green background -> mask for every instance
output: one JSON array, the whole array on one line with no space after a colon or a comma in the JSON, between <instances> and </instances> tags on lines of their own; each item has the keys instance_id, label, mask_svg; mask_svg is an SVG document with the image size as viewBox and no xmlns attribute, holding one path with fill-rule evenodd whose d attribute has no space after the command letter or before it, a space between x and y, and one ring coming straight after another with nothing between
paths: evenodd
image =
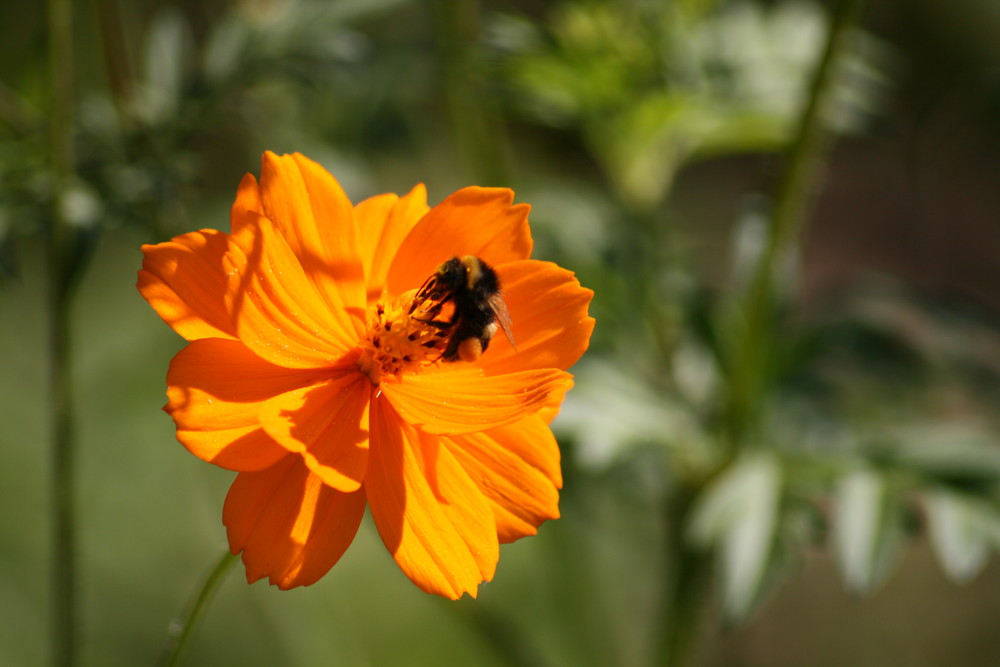
<instances>
[{"instance_id":1,"label":"green background","mask_svg":"<svg viewBox=\"0 0 1000 667\"><path fill-rule=\"evenodd\" d=\"M395 567L368 518L342 561L316 585L283 593L262 583L247 587L239 564L223 584L185 655L189 665L644 665L654 663L670 572L692 548L708 563L690 631L694 665L980 665L994 656L1000 612L1000 569L989 555L1000 542L1000 260L1000 11L988 2L870 1L845 57L823 125L830 139L790 261L776 268L775 304L760 344L766 359L739 438L726 429L734 376L726 355L741 335L739 311L780 174L831 15L829 4L801 2L267 2L113 2L73 3L75 175L66 207L78 259L70 307L77 474L79 663L105 666L155 663L169 628L226 544L220 509L233 474L202 463L180 447L162 407L168 361L183 345L134 290L141 246L201 227L228 228L228 207L244 172L258 173L261 151L300 151L326 165L354 200L426 182L432 205L465 184L504 185L531 204L537 258L558 261L594 291L595 338L556 428L564 451L563 518L543 525L538 536L502 548L497 574L475 600L448 601L423 594ZM51 212L49 53L44 3L8 2L0 11L0 665L44 665L51 659L51 529L45 230ZM770 508L732 523L710 508L746 450L780 469L780 483L743 489L735 505ZM721 554L737 525L749 526L768 543L758 563L742 546L728 562ZM932 507L939 493L959 500L960 513L937 524ZM722 521L719 534L693 538L698 522ZM754 573L747 587L732 583L740 562ZM868 506L860 489L874 478L878 499Z\"/></svg>"}]
</instances>

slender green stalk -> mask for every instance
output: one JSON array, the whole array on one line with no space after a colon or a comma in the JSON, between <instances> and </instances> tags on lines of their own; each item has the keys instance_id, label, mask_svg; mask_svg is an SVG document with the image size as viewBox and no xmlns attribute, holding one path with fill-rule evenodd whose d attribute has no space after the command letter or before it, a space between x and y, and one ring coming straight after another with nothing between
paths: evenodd
<instances>
[{"instance_id":1,"label":"slender green stalk","mask_svg":"<svg viewBox=\"0 0 1000 667\"><path fill-rule=\"evenodd\" d=\"M134 83L133 69L128 49L119 0L93 0L94 4L109 87L118 113L119 121L124 124L129 118L127 107Z\"/></svg>"},{"instance_id":2,"label":"slender green stalk","mask_svg":"<svg viewBox=\"0 0 1000 667\"><path fill-rule=\"evenodd\" d=\"M53 543L54 547L52 571L54 665L67 667L76 664L77 630L75 569L76 565L75 460L70 368L70 322L68 302L58 294L57 276L51 272L49 278L48 310L49 330L48 348L49 364L49 405L52 445L52 473Z\"/></svg>"},{"instance_id":3,"label":"slender green stalk","mask_svg":"<svg viewBox=\"0 0 1000 667\"><path fill-rule=\"evenodd\" d=\"M469 628L509 664L521 667L545 667L547 663L538 649L529 637L525 636L511 619L476 601L466 601L442 601L443 605L450 610Z\"/></svg>"},{"instance_id":4,"label":"slender green stalk","mask_svg":"<svg viewBox=\"0 0 1000 667\"><path fill-rule=\"evenodd\" d=\"M766 393L770 373L768 352L774 345L775 274L777 265L799 237L803 224L803 216L827 139L823 124L823 114L828 105L837 67L850 31L860 15L864 0L840 0L835 8L824 49L810 86L807 100L791 145L777 192L768 237L744 306L742 329L733 353L724 437L732 455L749 441L756 426L758 408ZM697 641L697 627L705 595L709 589L711 560L706 556L690 551L685 545L683 531L693 499L707 481L703 480L678 492L668 507L666 519L670 528L666 545L675 559L663 611L665 627L660 639L655 664L678 667L690 663Z\"/></svg>"},{"instance_id":5,"label":"slender green stalk","mask_svg":"<svg viewBox=\"0 0 1000 667\"><path fill-rule=\"evenodd\" d=\"M778 186L766 244L758 263L743 311L744 323L731 364L731 392L727 409L726 438L734 448L746 441L756 422L755 411L766 391L770 373L768 353L773 347L772 332L767 329L773 324L775 301L775 269L800 236L807 202L813 191L819 164L828 140L823 121L824 114L828 108L838 65L850 33L862 11L864 0L840 0L834 10L824 49L810 85L807 100L791 145Z\"/></svg>"},{"instance_id":6,"label":"slender green stalk","mask_svg":"<svg viewBox=\"0 0 1000 667\"><path fill-rule=\"evenodd\" d=\"M238 555L231 554L227 549L211 571L204 581L198 592L182 615L171 622L168 631L168 636L158 663L162 667L172 667L178 664L184 650L214 594L223 580L225 575L238 559Z\"/></svg>"},{"instance_id":7,"label":"slender green stalk","mask_svg":"<svg viewBox=\"0 0 1000 667\"><path fill-rule=\"evenodd\" d=\"M53 190L51 218L47 234L47 294L49 378L49 421L51 425L53 541L52 586L53 602L53 664L67 667L76 664L77 633L75 565L76 531L74 475L75 461L70 364L70 309L71 275L68 269L71 246L64 210L65 193L73 177L75 159L73 146L74 114L72 34L72 0L48 0L48 37L51 95L50 155Z\"/></svg>"},{"instance_id":8,"label":"slender green stalk","mask_svg":"<svg viewBox=\"0 0 1000 667\"><path fill-rule=\"evenodd\" d=\"M666 546L672 556L664 593L663 615L664 621L656 648L656 655L653 665L681 666L692 660L694 650L698 643L698 633L705 600L711 581L712 560L709 555L697 551L687 546L684 531L688 514L696 496L696 485L676 493L670 500L667 509L668 533L666 537Z\"/></svg>"},{"instance_id":9,"label":"slender green stalk","mask_svg":"<svg viewBox=\"0 0 1000 667\"><path fill-rule=\"evenodd\" d=\"M804 217L806 202L813 193L813 185L829 136L824 127L823 116L828 109L839 65L851 30L855 27L864 5L864 0L841 0L835 8L823 53L811 84L807 104L800 121L796 139L790 149L786 166L777 190L774 213L765 258L772 261L762 263L762 267L771 267L776 256L797 240Z\"/></svg>"},{"instance_id":10,"label":"slender green stalk","mask_svg":"<svg viewBox=\"0 0 1000 667\"><path fill-rule=\"evenodd\" d=\"M71 363L70 344L71 330L68 298L61 292L59 284L59 267L51 264L58 255L54 246L50 250L50 270L47 300L48 319L49 409L51 429L52 469L53 550L52 575L53 617L52 623L54 656L53 664L68 667L76 664L77 632L76 597L76 523L75 500L75 455L70 367Z\"/></svg>"},{"instance_id":11,"label":"slender green stalk","mask_svg":"<svg viewBox=\"0 0 1000 667\"><path fill-rule=\"evenodd\" d=\"M477 42L479 35L479 8L477 0L435 0L434 9L438 58L451 131L461 159L481 185L509 185L509 158L502 129L492 118L491 110L483 94L483 86L477 66Z\"/></svg>"}]
</instances>

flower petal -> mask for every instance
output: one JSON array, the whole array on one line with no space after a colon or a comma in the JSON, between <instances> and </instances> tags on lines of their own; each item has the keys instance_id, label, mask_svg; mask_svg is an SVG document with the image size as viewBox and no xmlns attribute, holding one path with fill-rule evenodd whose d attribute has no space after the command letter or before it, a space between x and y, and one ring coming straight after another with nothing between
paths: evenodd
<instances>
[{"instance_id":1,"label":"flower petal","mask_svg":"<svg viewBox=\"0 0 1000 667\"><path fill-rule=\"evenodd\" d=\"M483 494L437 437L419 433L404 423L385 400L377 398L372 405L372 428L374 444L365 485L373 518L384 543L404 573L422 590L455 599L466 593L476 597L478 584L492 578L499 555L496 527L490 508Z\"/></svg>"},{"instance_id":2,"label":"flower petal","mask_svg":"<svg viewBox=\"0 0 1000 667\"><path fill-rule=\"evenodd\" d=\"M224 266L229 278L226 302L235 322L240 340L258 355L273 363L294 368L311 368L336 365L357 343L356 320L364 318L363 309L353 313L343 310L331 310L318 292L284 238L267 218L257 216L239 231L230 236L229 250L224 257Z\"/></svg>"},{"instance_id":3,"label":"flower petal","mask_svg":"<svg viewBox=\"0 0 1000 667\"><path fill-rule=\"evenodd\" d=\"M222 267L222 258L226 251L228 235L215 230L206 229L175 237L170 242L141 246L144 254L143 268L138 275L138 290L166 323L187 340L206 338L235 338L235 329L224 300L227 280Z\"/></svg>"},{"instance_id":4,"label":"flower petal","mask_svg":"<svg viewBox=\"0 0 1000 667\"><path fill-rule=\"evenodd\" d=\"M267 576L272 585L285 589L312 584L329 571L353 541L364 513L365 492L344 493L324 485L318 476L310 472L299 456L287 456L274 466L262 471L240 473L229 490L223 510L223 521L226 526L231 551L234 555L242 550L248 584Z\"/></svg>"},{"instance_id":5,"label":"flower petal","mask_svg":"<svg viewBox=\"0 0 1000 667\"><path fill-rule=\"evenodd\" d=\"M265 215L259 187L257 182L252 174L246 173L243 178L238 188L236 197L230 211L230 220L231 232L235 233L240 230L246 221L255 219L255 215L246 215L253 214Z\"/></svg>"},{"instance_id":6,"label":"flower petal","mask_svg":"<svg viewBox=\"0 0 1000 667\"><path fill-rule=\"evenodd\" d=\"M267 433L290 451L301 453L308 468L326 484L340 491L351 492L359 489L367 468L369 436L368 429L368 408L372 386L364 374L354 371L318 385L294 390L271 399L265 403L260 415L261 424Z\"/></svg>"},{"instance_id":7,"label":"flower petal","mask_svg":"<svg viewBox=\"0 0 1000 667\"><path fill-rule=\"evenodd\" d=\"M572 385L572 375L557 369L540 369L495 376L483 376L481 369L472 367L417 375L404 375L396 382L384 382L380 385L384 393L403 420L429 433L456 434L480 431L505 425L522 419L554 401L558 401Z\"/></svg>"},{"instance_id":8,"label":"flower petal","mask_svg":"<svg viewBox=\"0 0 1000 667\"><path fill-rule=\"evenodd\" d=\"M513 205L514 191L504 188L467 187L457 191L429 211L404 239L389 268L387 283L390 292L398 294L421 285L441 263L454 256L475 255L494 266L529 257L533 245L528 224L529 204Z\"/></svg>"},{"instance_id":9,"label":"flower petal","mask_svg":"<svg viewBox=\"0 0 1000 667\"><path fill-rule=\"evenodd\" d=\"M401 243L417 222L427 213L426 190L420 183L401 199L393 194L379 195L359 203L354 210L359 229L361 251L364 259L368 301L371 305L381 296L391 260L395 255Z\"/></svg>"},{"instance_id":10,"label":"flower petal","mask_svg":"<svg viewBox=\"0 0 1000 667\"><path fill-rule=\"evenodd\" d=\"M561 486L560 455L557 443L545 421L536 414L515 423L488 431L447 438L448 448L490 502L496 522L500 542L505 543L537 533L537 528L544 520L559 518L558 490Z\"/></svg>"},{"instance_id":11,"label":"flower petal","mask_svg":"<svg viewBox=\"0 0 1000 667\"><path fill-rule=\"evenodd\" d=\"M201 339L190 343L173 358L167 375L168 401L165 409L176 423L178 440L196 456L222 467L239 471L258 470L268 467L287 454L287 450L264 433L259 424L259 415L263 401L282 393L318 382L328 377L328 371L299 371L277 366L260 359L238 341L221 339Z\"/></svg>"},{"instance_id":12,"label":"flower petal","mask_svg":"<svg viewBox=\"0 0 1000 667\"><path fill-rule=\"evenodd\" d=\"M552 263L533 260L525 260L497 267L504 300L509 308L516 351L503 334L496 334L479 364L489 376L535 368L557 368L565 370L574 364L587 349L595 320L588 315L588 308L594 292L581 286L572 273Z\"/></svg>"},{"instance_id":13,"label":"flower petal","mask_svg":"<svg viewBox=\"0 0 1000 667\"><path fill-rule=\"evenodd\" d=\"M273 222L301 264L306 276L316 287L331 311L337 313L366 307L363 263L361 258L353 206L334 177L318 164L300 154L279 156L267 151L263 156L260 190L265 216ZM363 312L361 318L348 320L342 323L354 327L354 340L358 339L363 332Z\"/></svg>"}]
</instances>

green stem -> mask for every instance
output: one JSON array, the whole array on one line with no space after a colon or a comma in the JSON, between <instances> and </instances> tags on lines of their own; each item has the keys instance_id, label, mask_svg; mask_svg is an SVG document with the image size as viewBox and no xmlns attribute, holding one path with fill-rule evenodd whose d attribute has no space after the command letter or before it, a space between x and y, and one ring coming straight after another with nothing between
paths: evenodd
<instances>
[{"instance_id":1,"label":"green stem","mask_svg":"<svg viewBox=\"0 0 1000 667\"><path fill-rule=\"evenodd\" d=\"M775 301L775 269L801 235L805 210L817 179L818 167L829 138L823 121L833 91L837 68L850 32L860 16L865 0L841 0L835 8L824 49L810 86L806 104L798 124L778 186L766 245L759 260L743 312L745 320L731 367L733 373L730 399L727 408L727 440L735 448L745 442L755 423L754 412L766 391L770 373L768 352L773 346L773 332L768 329L773 325Z\"/></svg>"},{"instance_id":2,"label":"green stem","mask_svg":"<svg viewBox=\"0 0 1000 667\"><path fill-rule=\"evenodd\" d=\"M58 265L50 265L50 270L47 300L48 304L49 408L52 433L52 475L53 541L54 549L52 570L54 665L69 667L76 663L77 632L76 623L76 562L75 462L70 365L70 325L69 302L60 292Z\"/></svg>"},{"instance_id":3,"label":"green stem","mask_svg":"<svg viewBox=\"0 0 1000 667\"><path fill-rule=\"evenodd\" d=\"M70 369L70 305L71 277L67 269L71 248L64 204L65 194L72 180L75 160L73 142L74 116L72 17L71 0L48 0L48 38L51 96L50 154L53 189L51 218L47 234L47 295L49 375L49 420L52 427L52 464L53 558L52 571L54 664L67 667L75 664L77 647L75 561L76 523L74 501L75 457Z\"/></svg>"},{"instance_id":4,"label":"green stem","mask_svg":"<svg viewBox=\"0 0 1000 667\"><path fill-rule=\"evenodd\" d=\"M777 191L768 239L744 305L744 322L731 362L730 393L726 408L725 439L732 455L749 441L756 424L756 410L764 398L770 374L768 351L774 346L775 267L798 239L803 225L803 216L827 139L823 124L823 113L828 106L836 71L849 31L857 23L864 0L840 0L834 12L824 49L810 86L807 102L802 113ZM665 519L669 526L667 546L675 559L662 612L664 623L654 664L679 667L690 662L697 643L697 631L703 603L711 582L711 558L688 549L683 531L695 498L713 476L709 475L681 489L671 501Z\"/></svg>"},{"instance_id":5,"label":"green stem","mask_svg":"<svg viewBox=\"0 0 1000 667\"><path fill-rule=\"evenodd\" d=\"M807 105L800 120L796 141L791 145L786 166L777 190L775 209L765 259L772 260L798 238L806 203L812 193L819 164L829 137L824 127L823 116L828 109L838 66L851 30L856 25L865 0L841 0L836 7L823 53L811 84Z\"/></svg>"},{"instance_id":6,"label":"green stem","mask_svg":"<svg viewBox=\"0 0 1000 667\"><path fill-rule=\"evenodd\" d=\"M510 618L489 608L476 601L466 601L446 601L442 603L455 613L468 628L481 638L502 657L507 664L523 667L545 667L546 663L538 649Z\"/></svg>"},{"instance_id":7,"label":"green stem","mask_svg":"<svg viewBox=\"0 0 1000 667\"><path fill-rule=\"evenodd\" d=\"M664 621L656 647L657 653L652 664L679 667L690 662L698 642L698 632L706 595L710 586L712 561L708 555L689 548L684 533L690 508L696 497L697 489L693 486L679 492L668 503L666 519L668 526L666 546L672 562L666 583L665 598L662 611Z\"/></svg>"},{"instance_id":8,"label":"green stem","mask_svg":"<svg viewBox=\"0 0 1000 667\"><path fill-rule=\"evenodd\" d=\"M479 35L479 9L477 0L437 0L434 5L438 56L450 127L460 156L466 167L482 185L503 185L509 183L509 159L502 129L493 119L484 94L482 82L476 77L477 43Z\"/></svg>"},{"instance_id":9,"label":"green stem","mask_svg":"<svg viewBox=\"0 0 1000 667\"><path fill-rule=\"evenodd\" d=\"M118 113L119 121L124 124L129 119L128 101L131 96L134 83L133 69L129 55L121 10L118 0L94 0L103 55L111 95Z\"/></svg>"},{"instance_id":10,"label":"green stem","mask_svg":"<svg viewBox=\"0 0 1000 667\"><path fill-rule=\"evenodd\" d=\"M52 430L52 505L54 514L53 529L54 554L52 567L54 664L69 667L76 663L76 603L75 560L76 530L74 475L75 463L70 369L70 322L68 301L58 295L57 276L49 275L48 297L49 341L49 407Z\"/></svg>"},{"instance_id":11,"label":"green stem","mask_svg":"<svg viewBox=\"0 0 1000 667\"><path fill-rule=\"evenodd\" d=\"M167 640L160 657L159 664L163 667L171 667L178 664L182 654L201 618L208 604L229 570L238 559L238 555L231 554L227 549L223 554L204 581L197 594L182 615L172 621L169 627Z\"/></svg>"}]
</instances>

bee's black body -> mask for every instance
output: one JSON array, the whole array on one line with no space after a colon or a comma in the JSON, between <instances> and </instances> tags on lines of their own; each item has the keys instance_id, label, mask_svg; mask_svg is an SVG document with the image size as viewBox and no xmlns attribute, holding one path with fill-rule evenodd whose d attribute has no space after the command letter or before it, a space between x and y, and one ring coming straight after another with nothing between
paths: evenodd
<instances>
[{"instance_id":1,"label":"bee's black body","mask_svg":"<svg viewBox=\"0 0 1000 667\"><path fill-rule=\"evenodd\" d=\"M500 281L495 271L485 262L474 256L456 257L443 262L419 290L414 300L414 307L427 301L437 302L427 311L431 318L428 322L441 328L442 332L446 332L448 341L441 356L447 361L465 360L473 361L486 350L497 328L502 328L513 344L509 315L501 296ZM437 321L437 316L449 301L453 307L451 318Z\"/></svg>"}]
</instances>

